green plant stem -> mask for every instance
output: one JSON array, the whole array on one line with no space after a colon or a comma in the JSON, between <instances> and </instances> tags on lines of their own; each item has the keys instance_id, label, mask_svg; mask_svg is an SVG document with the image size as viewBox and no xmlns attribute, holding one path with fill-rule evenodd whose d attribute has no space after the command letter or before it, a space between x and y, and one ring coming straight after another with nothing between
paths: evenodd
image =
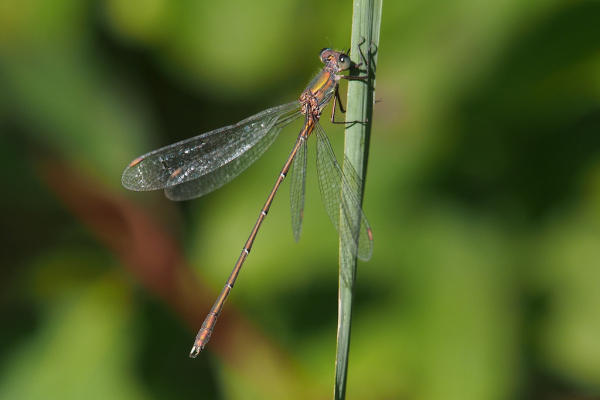
<instances>
[{"instance_id":1,"label":"green plant stem","mask_svg":"<svg viewBox=\"0 0 600 400\"><path fill-rule=\"evenodd\" d=\"M358 64L363 61L357 47L362 43L361 50L366 59L368 56L370 73L367 83L357 81L350 83L348 93L346 121L364 121L364 123L349 124L345 132L344 170L348 167L346 162L350 162L357 173L362 180L363 186L360 191L362 201L368 156L375 84L375 71L377 58L382 4L382 0L354 0L354 5L352 31L352 60ZM334 392L334 399L339 400L345 398L347 374L354 286L356 274L356 258L340 243L340 268L338 310L338 324L336 366L336 372ZM367 67L363 64L361 71Z\"/></svg>"}]
</instances>

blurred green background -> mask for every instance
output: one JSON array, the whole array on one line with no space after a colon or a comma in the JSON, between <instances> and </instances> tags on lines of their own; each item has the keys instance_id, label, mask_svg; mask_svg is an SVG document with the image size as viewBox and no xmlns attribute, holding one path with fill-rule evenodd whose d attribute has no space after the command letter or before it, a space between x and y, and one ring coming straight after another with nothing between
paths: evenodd
<instances>
[{"instance_id":1,"label":"blurred green background","mask_svg":"<svg viewBox=\"0 0 600 400\"><path fill-rule=\"evenodd\" d=\"M238 121L264 109L296 99L319 67L318 54L323 47L348 48L353 2L282 0L245 1L163 0L1 0L0 5L0 167L3 178L1 203L0 399L328 399L333 395L337 300L337 236L320 202L311 143L303 237L296 245L290 227L288 182L279 193L204 354L194 360L187 358L197 329L226 279L296 137L298 126L287 128L261 160L227 186L198 200L170 203L161 192L133 193L121 188L121 173L132 159L151 150ZM384 2L373 127L364 208L374 232L375 251L371 262L359 264L347 393L349 399L600 399L600 1L422 1L406 0ZM322 121L340 160L344 129Z\"/></svg>"}]
</instances>

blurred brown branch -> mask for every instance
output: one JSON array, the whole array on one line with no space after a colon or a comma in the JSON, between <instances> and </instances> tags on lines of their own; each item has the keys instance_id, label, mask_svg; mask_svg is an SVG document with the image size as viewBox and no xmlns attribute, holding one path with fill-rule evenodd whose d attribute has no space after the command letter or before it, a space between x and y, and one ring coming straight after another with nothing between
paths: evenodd
<instances>
[{"instance_id":1,"label":"blurred brown branch","mask_svg":"<svg viewBox=\"0 0 600 400\"><path fill-rule=\"evenodd\" d=\"M151 292L169 305L190 327L190 332L198 329L217 294L194 271L187 263L176 241L137 205L89 175L85 176L83 170L75 170L57 159L44 158L37 164L40 174L51 189L70 212L92 231L99 241L119 257L127 271ZM324 387L306 387L307 377L292 360L255 326L229 303L227 310L221 315L217 329L211 341L209 351L214 351L232 368L270 397L279 399L290 398L318 398L329 391ZM190 348L194 337L190 333ZM188 354L182 354L182 363Z\"/></svg>"}]
</instances>

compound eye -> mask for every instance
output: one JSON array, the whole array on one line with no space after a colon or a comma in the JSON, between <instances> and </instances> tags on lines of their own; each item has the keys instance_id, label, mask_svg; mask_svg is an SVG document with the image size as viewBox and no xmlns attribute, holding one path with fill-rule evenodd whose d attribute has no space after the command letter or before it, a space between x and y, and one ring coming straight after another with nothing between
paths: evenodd
<instances>
[{"instance_id":1,"label":"compound eye","mask_svg":"<svg viewBox=\"0 0 600 400\"><path fill-rule=\"evenodd\" d=\"M350 68L352 64L352 62L347 54L341 53L338 59L338 65L341 70L346 70Z\"/></svg>"},{"instance_id":2,"label":"compound eye","mask_svg":"<svg viewBox=\"0 0 600 400\"><path fill-rule=\"evenodd\" d=\"M327 59L328 59L332 52L332 50L328 48L323 48L325 49L322 49L319 56L321 61L324 63L327 63Z\"/></svg>"}]
</instances>

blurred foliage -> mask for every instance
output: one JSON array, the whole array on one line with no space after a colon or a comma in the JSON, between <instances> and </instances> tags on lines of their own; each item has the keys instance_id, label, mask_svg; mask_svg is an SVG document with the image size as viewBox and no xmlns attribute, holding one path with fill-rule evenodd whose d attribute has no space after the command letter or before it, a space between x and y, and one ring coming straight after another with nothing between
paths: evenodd
<instances>
[{"instance_id":1,"label":"blurred foliage","mask_svg":"<svg viewBox=\"0 0 600 400\"><path fill-rule=\"evenodd\" d=\"M318 1L64 0L4 0L0 2L0 167L5 181L1 198L0 399L329 398L332 392L335 349L337 274L337 236L320 202L313 166L309 166L304 236L296 245L290 230L287 186L278 196L222 317L234 322L219 324L207 349L196 361L186 357L196 331L216 292L221 288L295 139L295 127L285 130L269 152L240 178L206 197L182 204L169 202L161 193L129 193L120 186L120 175L129 161L150 150L243 119L249 115L296 98L319 66L318 51L324 47L349 45L351 2ZM373 260L360 264L347 393L351 399L600 399L600 52L600 3L596 1L424 1L390 1L384 4L377 82L376 103L364 208L376 236ZM182 247L184 258L213 290L196 315L186 291L195 294L190 279L165 280L175 268L143 269L171 246L161 239L128 253L148 229L150 225ZM322 123L341 157L341 128ZM259 339L233 325L240 318L262 333ZM218 340L241 344L228 354ZM260 349L276 349L281 358L268 358Z\"/></svg>"}]
</instances>

